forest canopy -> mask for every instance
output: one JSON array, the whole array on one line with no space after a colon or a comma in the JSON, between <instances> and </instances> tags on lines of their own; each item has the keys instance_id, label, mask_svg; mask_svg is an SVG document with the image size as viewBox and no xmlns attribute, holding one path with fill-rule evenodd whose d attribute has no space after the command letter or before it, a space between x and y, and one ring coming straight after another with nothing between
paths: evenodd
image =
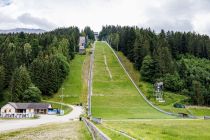
<instances>
[{"instance_id":1,"label":"forest canopy","mask_svg":"<svg viewBox=\"0 0 210 140\"><path fill-rule=\"evenodd\" d=\"M69 73L70 69L69 62L74 58L75 52L78 52L79 48L78 44L80 33L79 29L76 27L70 27L68 28L59 28L52 31L39 34L17 33L4 34L0 34L0 94L6 94L5 90L9 91L9 101L22 102L39 102L42 95L46 96L50 96L57 92L61 86L64 80ZM84 29L88 34L92 35L93 31L88 27ZM2 95L0 98L4 98ZM5 99L0 99L0 101L3 100Z\"/></svg>"}]
</instances>

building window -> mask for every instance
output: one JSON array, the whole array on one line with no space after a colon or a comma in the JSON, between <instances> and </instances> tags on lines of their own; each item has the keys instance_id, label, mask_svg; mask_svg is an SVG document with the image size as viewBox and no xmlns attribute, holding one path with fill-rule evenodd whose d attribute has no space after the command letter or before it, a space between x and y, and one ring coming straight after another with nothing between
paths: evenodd
<instances>
[{"instance_id":1,"label":"building window","mask_svg":"<svg viewBox=\"0 0 210 140\"><path fill-rule=\"evenodd\" d=\"M11 112L11 109L9 109L9 112Z\"/></svg>"}]
</instances>

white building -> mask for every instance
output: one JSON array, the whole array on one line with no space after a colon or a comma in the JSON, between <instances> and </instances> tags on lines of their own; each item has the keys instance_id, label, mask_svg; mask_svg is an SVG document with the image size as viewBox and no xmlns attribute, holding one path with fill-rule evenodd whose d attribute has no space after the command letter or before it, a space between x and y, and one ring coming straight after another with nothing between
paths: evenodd
<instances>
[{"instance_id":1,"label":"white building","mask_svg":"<svg viewBox=\"0 0 210 140\"><path fill-rule=\"evenodd\" d=\"M19 103L9 102L1 108L1 117L20 118L18 117L31 117L35 115L36 114L48 114L48 109L52 109L52 108L51 104L45 103Z\"/></svg>"},{"instance_id":2,"label":"white building","mask_svg":"<svg viewBox=\"0 0 210 140\"><path fill-rule=\"evenodd\" d=\"M83 36L82 35L79 39L79 53L81 54L85 54L86 52L85 48L86 46L86 38Z\"/></svg>"}]
</instances>

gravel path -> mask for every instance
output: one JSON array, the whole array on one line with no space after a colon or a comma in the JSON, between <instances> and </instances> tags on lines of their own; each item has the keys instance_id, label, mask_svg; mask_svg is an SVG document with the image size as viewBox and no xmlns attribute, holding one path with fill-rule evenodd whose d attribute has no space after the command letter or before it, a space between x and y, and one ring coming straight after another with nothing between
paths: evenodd
<instances>
[{"instance_id":1,"label":"gravel path","mask_svg":"<svg viewBox=\"0 0 210 140\"><path fill-rule=\"evenodd\" d=\"M48 123L52 123L65 122L72 120L80 119L79 118L79 117L83 112L83 108L81 106L77 106L69 105L72 109L72 111L68 114L63 116L51 115L40 115L40 118L38 119L33 119L15 120L0 120L0 132L3 131L18 129L22 128L33 127Z\"/></svg>"}]
</instances>

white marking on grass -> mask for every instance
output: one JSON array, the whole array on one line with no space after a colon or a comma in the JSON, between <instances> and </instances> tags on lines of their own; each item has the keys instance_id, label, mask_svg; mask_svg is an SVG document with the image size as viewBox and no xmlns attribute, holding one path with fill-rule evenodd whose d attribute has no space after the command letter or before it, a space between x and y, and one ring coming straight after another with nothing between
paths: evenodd
<instances>
[{"instance_id":1,"label":"white marking on grass","mask_svg":"<svg viewBox=\"0 0 210 140\"><path fill-rule=\"evenodd\" d=\"M102 124L103 127L110 130L111 131L115 132L128 138L132 140L136 140L136 139L128 134L128 133L121 130L117 130L113 128L108 127ZM140 138L141 140L145 140L141 137Z\"/></svg>"},{"instance_id":2,"label":"white marking on grass","mask_svg":"<svg viewBox=\"0 0 210 140\"><path fill-rule=\"evenodd\" d=\"M104 55L104 61L106 68L106 69L109 74L110 79L112 80L112 76L111 71L110 71L108 66L107 63L106 55Z\"/></svg>"}]
</instances>

